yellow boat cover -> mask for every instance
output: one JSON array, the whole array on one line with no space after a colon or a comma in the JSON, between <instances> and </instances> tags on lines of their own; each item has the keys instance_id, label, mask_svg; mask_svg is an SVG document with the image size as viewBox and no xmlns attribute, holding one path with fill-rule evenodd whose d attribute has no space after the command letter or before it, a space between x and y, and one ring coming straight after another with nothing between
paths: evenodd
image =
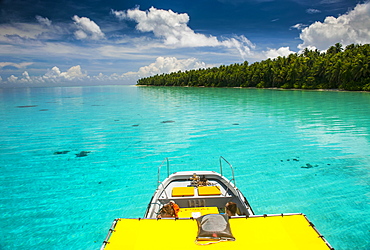
<instances>
[{"instance_id":1,"label":"yellow boat cover","mask_svg":"<svg viewBox=\"0 0 370 250\"><path fill-rule=\"evenodd\" d=\"M188 219L162 219L158 220L154 219L119 219L116 224L114 229L108 240L108 243L102 248L107 250L122 249L161 249L169 247L178 250L201 249L205 250L210 249L238 249L259 250L263 249L286 250L294 249L299 250L312 250L331 249L303 214L292 215L240 218L232 218L229 220L232 233L236 240L221 242L204 246L195 244L198 229L196 220Z\"/></svg>"}]
</instances>

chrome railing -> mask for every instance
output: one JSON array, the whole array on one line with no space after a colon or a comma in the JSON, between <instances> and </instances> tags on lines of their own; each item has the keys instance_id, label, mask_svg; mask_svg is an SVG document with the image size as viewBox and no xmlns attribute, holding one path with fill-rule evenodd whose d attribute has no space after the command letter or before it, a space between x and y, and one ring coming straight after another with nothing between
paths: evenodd
<instances>
[{"instance_id":1,"label":"chrome railing","mask_svg":"<svg viewBox=\"0 0 370 250\"><path fill-rule=\"evenodd\" d=\"M162 182L160 180L160 173L161 169L165 162L166 162L167 168L167 178L169 175L169 161L167 157L162 161L162 162L160 166L158 168L157 183L157 190L158 188Z\"/></svg>"},{"instance_id":2,"label":"chrome railing","mask_svg":"<svg viewBox=\"0 0 370 250\"><path fill-rule=\"evenodd\" d=\"M220 173L223 177L223 170L222 161L226 162L229 166L231 170L232 176L232 177L233 178L229 179L229 183L233 182L233 183L236 188L236 183L235 178L233 166L222 156L221 155L219 159L220 165ZM167 157L166 157L159 166L158 168L157 179L157 188L162 184L160 176L160 173L163 166L166 165L167 167L167 174L166 178L170 175L169 168L169 161Z\"/></svg>"},{"instance_id":3,"label":"chrome railing","mask_svg":"<svg viewBox=\"0 0 370 250\"><path fill-rule=\"evenodd\" d=\"M222 160L226 162L229 166L231 170L232 174L232 179L229 180L229 182L233 181L235 188L236 186L236 184L235 179L233 166L223 157L221 155L219 160L220 162L220 173L223 177L222 161Z\"/></svg>"}]
</instances>

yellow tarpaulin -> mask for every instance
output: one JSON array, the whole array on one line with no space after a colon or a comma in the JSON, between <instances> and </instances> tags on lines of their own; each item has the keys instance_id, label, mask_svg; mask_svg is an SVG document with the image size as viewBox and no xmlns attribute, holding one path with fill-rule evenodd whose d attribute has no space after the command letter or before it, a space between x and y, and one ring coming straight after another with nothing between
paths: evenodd
<instances>
[{"instance_id":1,"label":"yellow tarpaulin","mask_svg":"<svg viewBox=\"0 0 370 250\"><path fill-rule=\"evenodd\" d=\"M299 214L295 215L273 216L261 217L239 218L233 218L229 220L232 233L237 240L217 243L205 246L200 246L195 243L198 229L196 220L186 219L162 219L158 220L154 219L122 219L118 221L114 230L107 243L105 249L109 250L120 249L160 249L166 247L176 248L178 250L184 249L185 250L202 248L205 249L246 249L250 250L253 249L296 250L326 250L330 249L324 241L310 224L304 215Z\"/></svg>"}]
</instances>

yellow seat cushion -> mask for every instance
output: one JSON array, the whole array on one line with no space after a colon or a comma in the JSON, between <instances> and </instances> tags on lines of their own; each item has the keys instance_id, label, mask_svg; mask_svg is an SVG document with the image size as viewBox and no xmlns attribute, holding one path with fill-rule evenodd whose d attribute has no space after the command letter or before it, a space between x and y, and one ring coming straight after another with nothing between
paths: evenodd
<instances>
[{"instance_id":1,"label":"yellow seat cushion","mask_svg":"<svg viewBox=\"0 0 370 250\"><path fill-rule=\"evenodd\" d=\"M202 187L198 187L198 194L201 196L216 195L220 195L221 193L220 188L217 186L204 186Z\"/></svg>"},{"instance_id":2,"label":"yellow seat cushion","mask_svg":"<svg viewBox=\"0 0 370 250\"><path fill-rule=\"evenodd\" d=\"M172 190L172 196L175 197L192 196L194 196L194 187L174 187Z\"/></svg>"}]
</instances>

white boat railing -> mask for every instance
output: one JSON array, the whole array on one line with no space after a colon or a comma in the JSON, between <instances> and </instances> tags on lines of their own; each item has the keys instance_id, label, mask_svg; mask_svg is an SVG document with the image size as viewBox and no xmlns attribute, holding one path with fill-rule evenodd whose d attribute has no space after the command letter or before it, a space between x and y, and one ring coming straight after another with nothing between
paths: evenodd
<instances>
[{"instance_id":1,"label":"white boat railing","mask_svg":"<svg viewBox=\"0 0 370 250\"><path fill-rule=\"evenodd\" d=\"M157 189L162 184L160 176L161 169L165 164L167 168L167 174L166 178L169 177L170 173L169 168L169 159L166 157L159 166L158 168L157 179ZM221 155L219 159L220 165L220 173L222 177L223 175L223 170L222 161L226 162L229 166L231 170L232 176L231 180L230 178L229 181L229 185L232 181L234 185L234 187L236 187L236 183L235 179L233 166L222 156Z\"/></svg>"},{"instance_id":2,"label":"white boat railing","mask_svg":"<svg viewBox=\"0 0 370 250\"><path fill-rule=\"evenodd\" d=\"M236 187L236 184L235 179L233 166L222 156L221 155L219 160L220 162L220 173L223 177L223 175L222 160L226 162L229 166L231 170L232 174L232 179L229 180L229 182L230 184L232 180L234 184L234 187Z\"/></svg>"},{"instance_id":3,"label":"white boat railing","mask_svg":"<svg viewBox=\"0 0 370 250\"><path fill-rule=\"evenodd\" d=\"M169 172L169 161L167 157L162 161L162 162L158 168L157 181L157 190L158 188L161 184L163 184L160 180L160 173L161 169L165 162L166 162L167 170L167 174L166 178L170 175Z\"/></svg>"}]
</instances>

